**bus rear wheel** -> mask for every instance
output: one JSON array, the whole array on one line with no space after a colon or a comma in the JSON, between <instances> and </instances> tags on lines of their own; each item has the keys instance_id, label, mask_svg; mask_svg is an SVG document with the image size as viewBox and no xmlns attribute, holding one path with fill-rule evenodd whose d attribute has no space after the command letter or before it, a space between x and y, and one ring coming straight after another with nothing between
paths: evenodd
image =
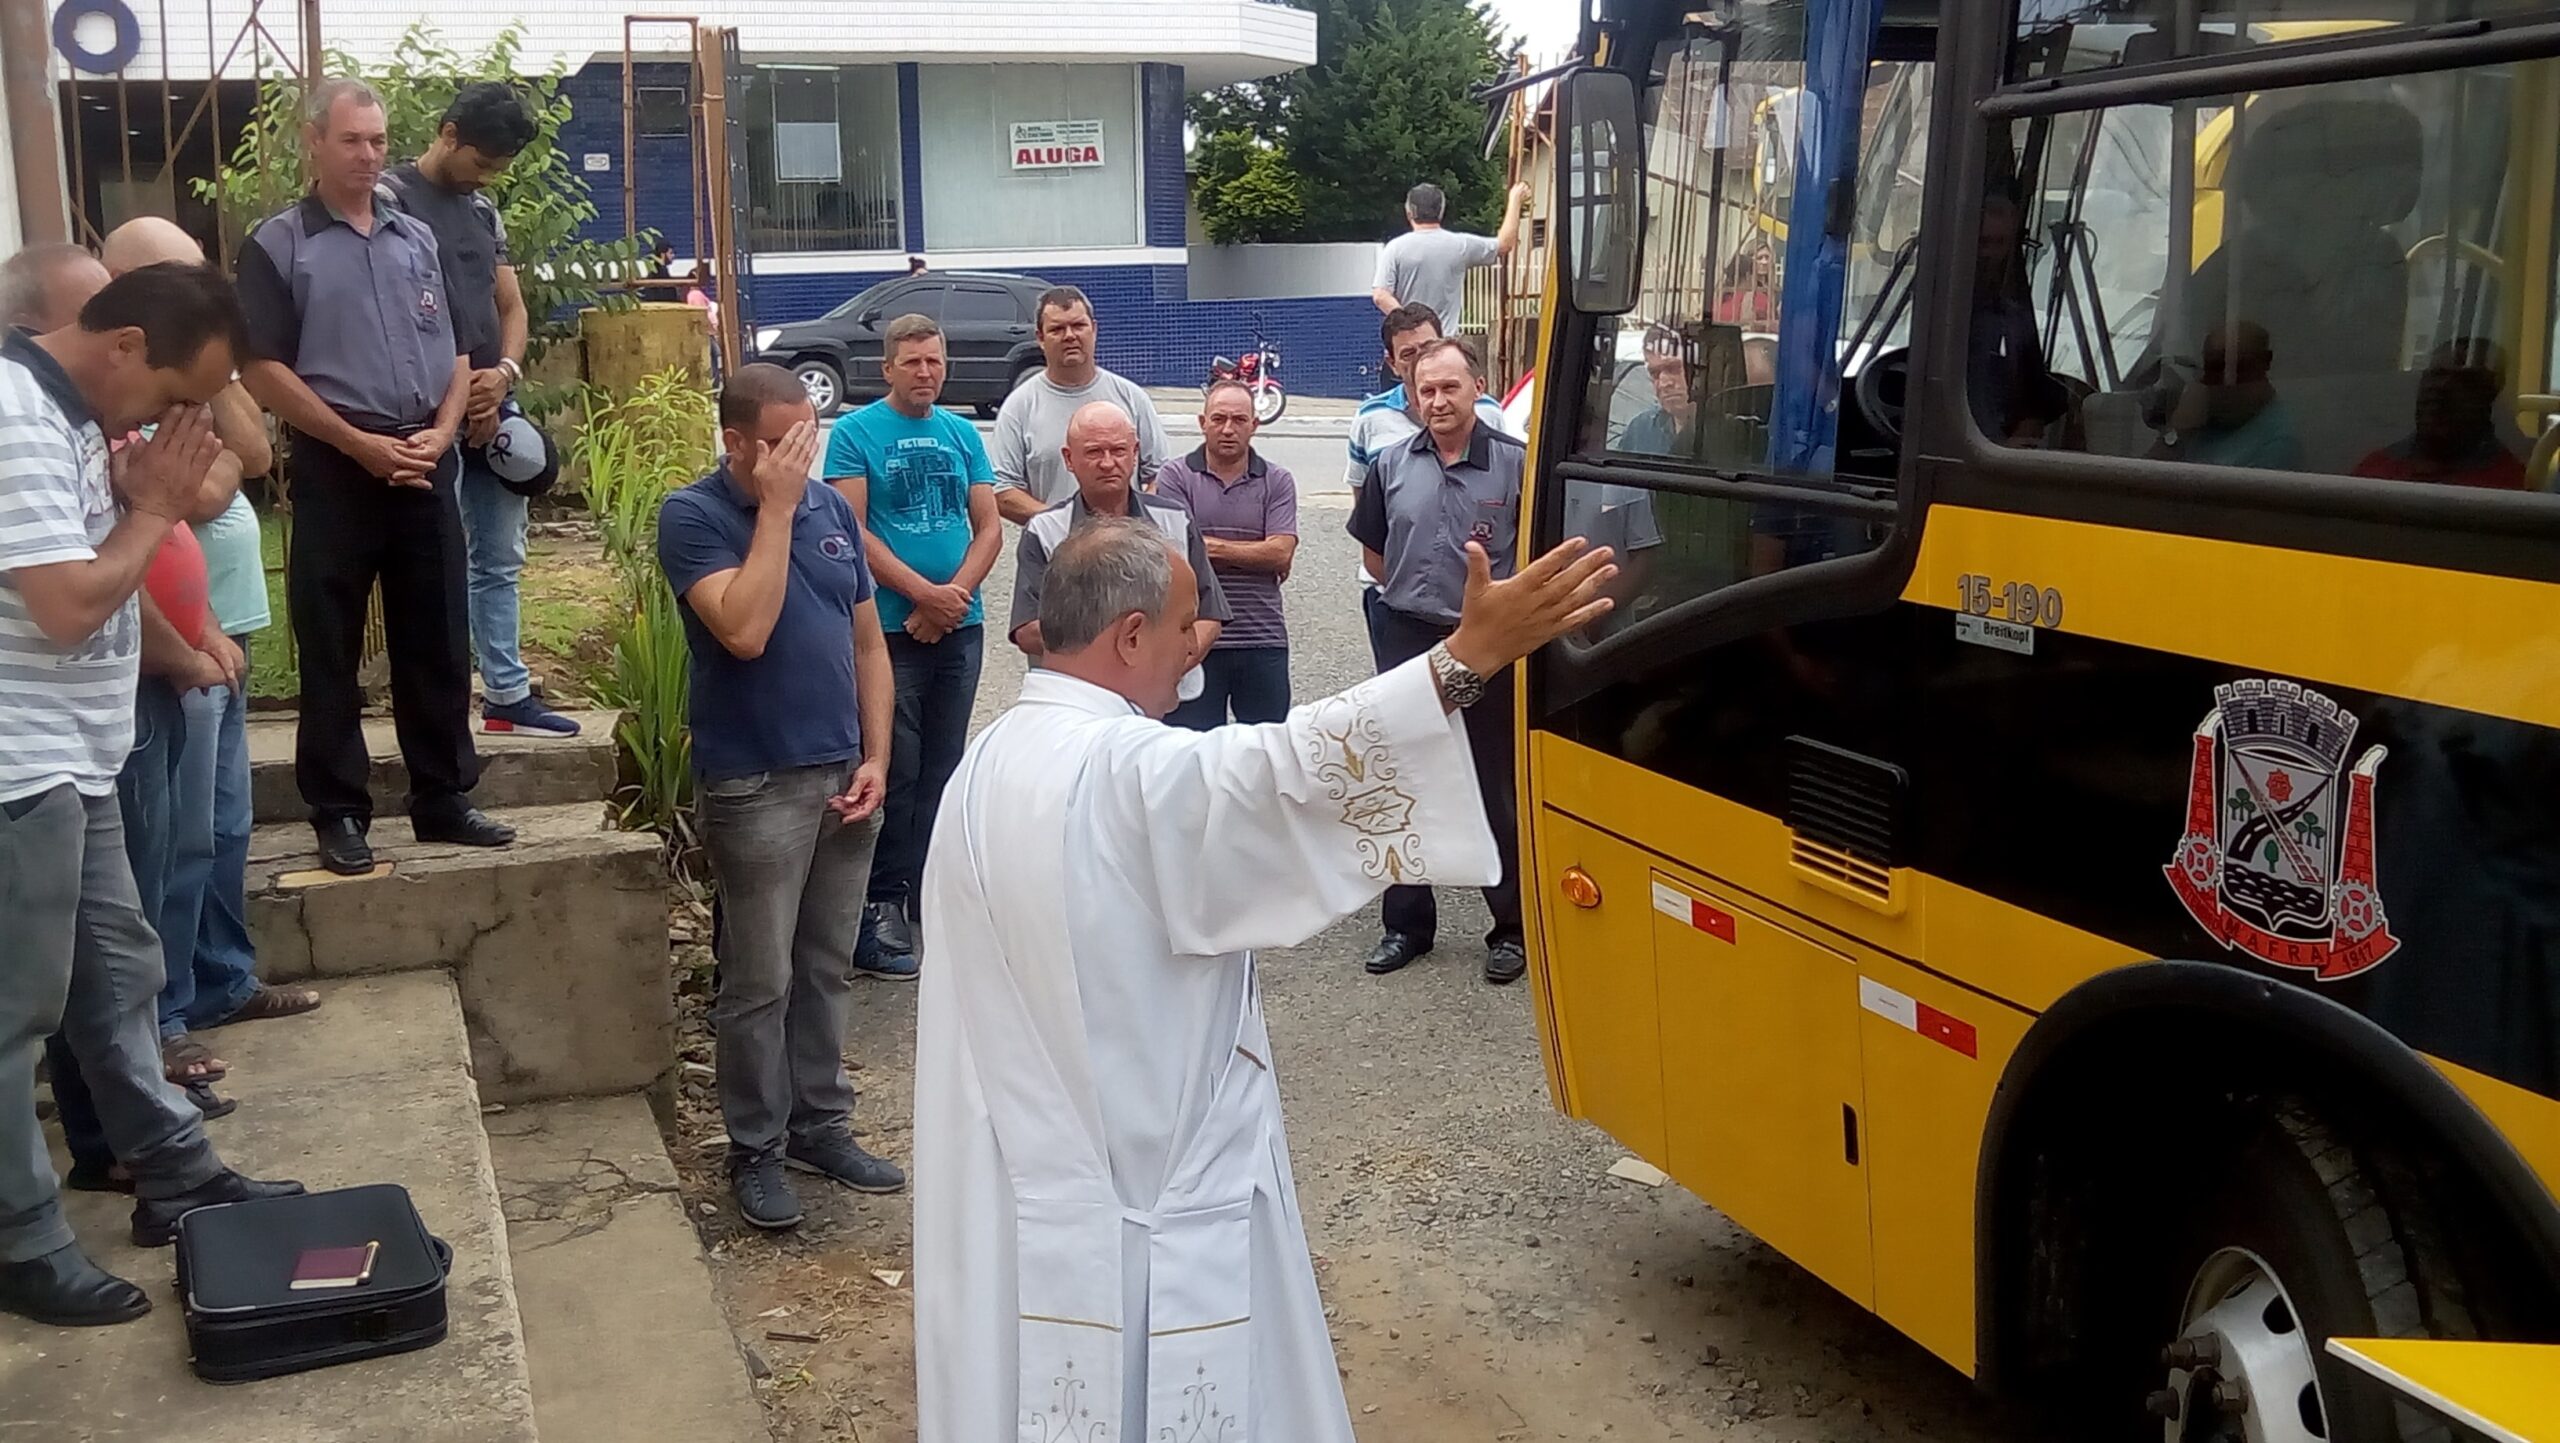
<instances>
[{"instance_id":1,"label":"bus rear wheel","mask_svg":"<svg viewBox=\"0 0 2560 1443\"><path fill-rule=\"evenodd\" d=\"M2241 1130L2158 1280L2169 1328L2147 1405L2165 1443L2444 1443L2451 1431L2325 1352L2329 1337L2468 1336L2476 1335L2434 1220L2414 1189L2398 1187L2389 1158L2362 1154L2297 1102L2273 1102Z\"/></svg>"}]
</instances>

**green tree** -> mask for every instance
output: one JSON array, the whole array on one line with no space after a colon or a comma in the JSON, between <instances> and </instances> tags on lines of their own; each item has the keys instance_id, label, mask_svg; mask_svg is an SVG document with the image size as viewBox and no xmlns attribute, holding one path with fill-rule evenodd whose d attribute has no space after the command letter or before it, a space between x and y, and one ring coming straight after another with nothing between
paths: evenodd
<instances>
[{"instance_id":1,"label":"green tree","mask_svg":"<svg viewBox=\"0 0 2560 1443\"><path fill-rule=\"evenodd\" d=\"M1313 67L1285 76L1205 93L1192 102L1191 122L1204 140L1198 179L1204 223L1243 212L1247 196L1229 194L1246 181L1251 164L1235 165L1225 134L1239 135L1275 156L1253 184L1255 195L1286 178L1295 179L1301 219L1284 233L1256 232L1252 238L1315 241L1381 240L1400 232L1403 194L1412 184L1429 179L1448 190L1450 224L1487 230L1497 221L1504 179L1499 164L1483 154L1484 109L1471 92L1500 73L1505 46L1500 30L1476 0L1318 0L1318 58ZM1267 218L1267 203L1252 212Z\"/></svg>"},{"instance_id":2,"label":"green tree","mask_svg":"<svg viewBox=\"0 0 2560 1443\"><path fill-rule=\"evenodd\" d=\"M520 21L509 24L479 53L467 56L448 45L428 23L419 20L403 33L385 64L367 70L339 51L328 55L329 73L362 78L384 102L392 157L400 161L421 155L437 133L443 113L461 85L486 80L510 81L521 89L538 123L535 138L487 192L506 223L511 253L533 323L532 354L575 333L575 309L603 303L598 281L631 271L645 243L636 237L603 244L579 239L579 229L598 214L589 187L555 142L572 109L561 89L566 70L558 60L542 75L527 77L518 72L525 31ZM301 128L301 85L288 77L266 83L230 159L213 180L196 182L199 197L216 202L233 237L298 199L307 189Z\"/></svg>"},{"instance_id":3,"label":"green tree","mask_svg":"<svg viewBox=\"0 0 2560 1443\"><path fill-rule=\"evenodd\" d=\"M1243 130L1221 130L1200 142L1196 182L1203 225L1211 241L1218 244L1237 244L1287 239L1296 234L1305 219L1299 181L1280 152L1254 139Z\"/></svg>"}]
</instances>

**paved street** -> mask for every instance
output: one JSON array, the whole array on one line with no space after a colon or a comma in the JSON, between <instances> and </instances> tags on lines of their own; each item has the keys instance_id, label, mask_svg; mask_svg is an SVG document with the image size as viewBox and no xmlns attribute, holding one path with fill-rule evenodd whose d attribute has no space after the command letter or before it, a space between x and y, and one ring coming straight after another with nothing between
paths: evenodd
<instances>
[{"instance_id":1,"label":"paved street","mask_svg":"<svg viewBox=\"0 0 2560 1443\"><path fill-rule=\"evenodd\" d=\"M1441 951L1392 979L1368 979L1356 962L1374 935L1374 910L1263 964L1301 1198L1320 1266L1355 1422L1376 1443L1471 1443L1499 1439L1715 1439L1850 1443L1919 1439L2020 1443L2030 1435L1996 1420L1959 1376L1675 1187L1651 1191L1604 1176L1623 1152L1598 1132L1549 1109L1525 987L1491 989L1478 978L1482 905L1471 895L1446 897ZM910 1268L909 1203L805 1187L809 1224L779 1241L743 1235L704 1153L686 1159L689 1200L715 1204L703 1222L733 1321L789 1386L766 1390L784 1440L912 1437L911 1295L876 1276ZM1268 452L1302 476L1302 552L1287 589L1298 695L1346 686L1367 673L1336 440L1274 441ZM914 991L868 980L857 990L852 1046L869 1144L907 1158ZM1023 665L1011 648L991 645L979 711L981 724L1015 696ZM824 1332L817 1347L763 1340L766 1329ZM717 1122L696 1106L683 1121L686 1136L717 1135ZM1009 595L1010 559L993 577L991 596Z\"/></svg>"}]
</instances>

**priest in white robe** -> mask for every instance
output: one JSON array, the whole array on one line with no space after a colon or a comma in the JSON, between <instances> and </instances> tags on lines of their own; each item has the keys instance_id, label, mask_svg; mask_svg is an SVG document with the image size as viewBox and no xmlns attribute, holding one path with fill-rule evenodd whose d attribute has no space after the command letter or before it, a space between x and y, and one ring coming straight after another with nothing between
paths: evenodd
<instances>
[{"instance_id":1,"label":"priest in white robe","mask_svg":"<svg viewBox=\"0 0 2560 1443\"><path fill-rule=\"evenodd\" d=\"M1483 885L1499 871L1457 711L1504 665L1605 613L1609 555L1572 541L1499 583L1474 545L1462 625L1432 653L1272 724L1190 732L1161 725L1192 657L1194 581L1184 560L1145 522L1098 517L1053 553L1038 616L1047 655L1016 704L972 744L947 790L925 868L914 1148L916 1342L921 1443L1339 1443L1353 1437L1292 1182L1252 952L1299 943L1367 904L1390 882Z\"/></svg>"}]
</instances>

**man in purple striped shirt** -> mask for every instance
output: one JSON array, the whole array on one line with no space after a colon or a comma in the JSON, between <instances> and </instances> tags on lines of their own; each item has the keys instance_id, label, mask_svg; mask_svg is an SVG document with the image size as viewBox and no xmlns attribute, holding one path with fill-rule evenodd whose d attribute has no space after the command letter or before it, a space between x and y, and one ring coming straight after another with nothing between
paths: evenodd
<instances>
[{"instance_id":1,"label":"man in purple striped shirt","mask_svg":"<svg viewBox=\"0 0 2560 1443\"><path fill-rule=\"evenodd\" d=\"M1298 541L1296 485L1290 471L1267 462L1251 444L1258 429L1250 391L1238 382L1216 383L1205 396L1201 422L1203 445L1186 457L1165 462L1156 476L1155 496L1177 502L1190 510L1233 615L1201 666L1205 686L1200 697L1182 704L1166 719L1173 724L1203 731L1229 721L1255 723L1283 721L1290 706L1288 646L1280 589L1291 568Z\"/></svg>"}]
</instances>

